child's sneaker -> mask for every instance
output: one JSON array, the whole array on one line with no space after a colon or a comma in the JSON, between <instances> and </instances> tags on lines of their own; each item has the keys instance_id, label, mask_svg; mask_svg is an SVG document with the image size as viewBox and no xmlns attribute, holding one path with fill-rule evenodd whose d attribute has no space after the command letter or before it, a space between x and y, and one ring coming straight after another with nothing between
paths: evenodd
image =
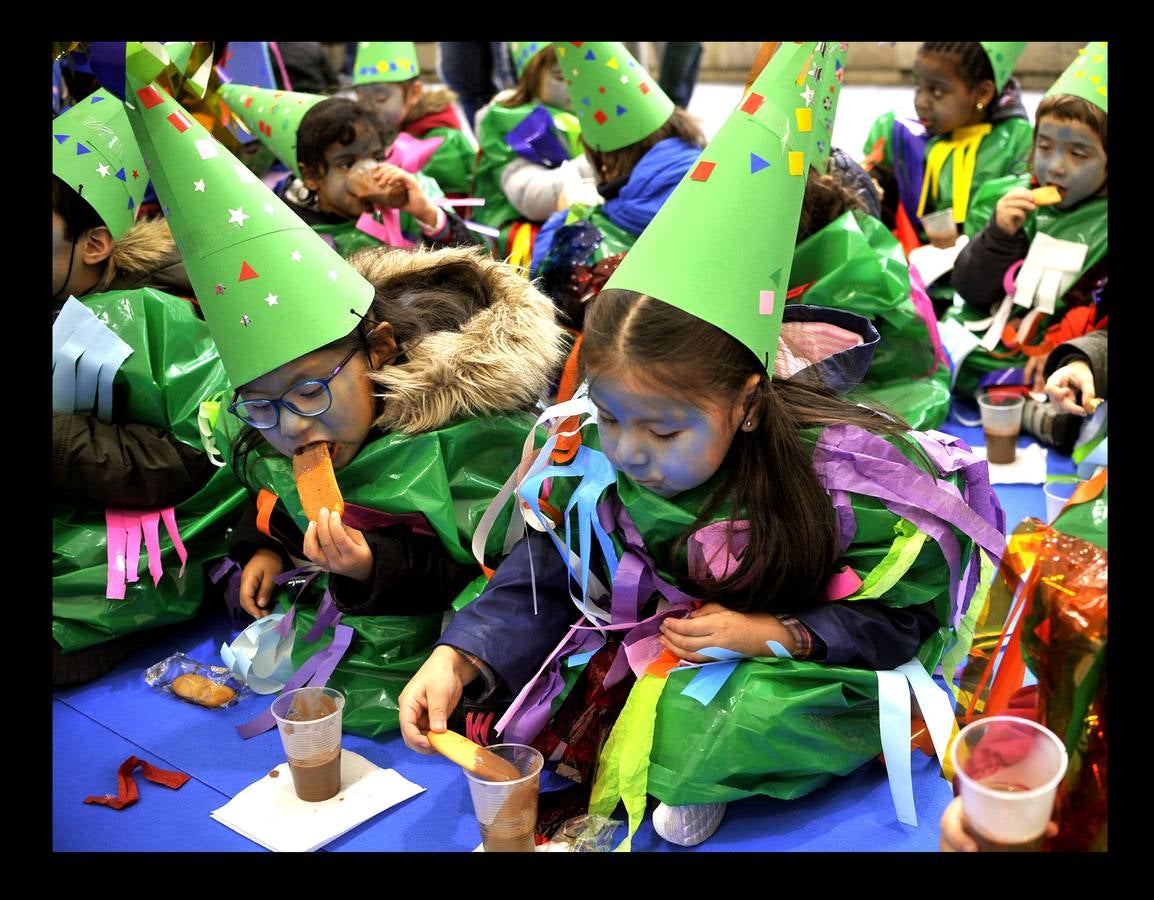
<instances>
[{"instance_id":1,"label":"child's sneaker","mask_svg":"<svg viewBox=\"0 0 1154 900\"><path fill-rule=\"evenodd\" d=\"M727 803L718 803L671 806L661 802L654 810L652 817L653 828L658 835L668 842L682 846L694 846L708 839L718 828L724 815Z\"/></svg>"},{"instance_id":2,"label":"child's sneaker","mask_svg":"<svg viewBox=\"0 0 1154 900\"><path fill-rule=\"evenodd\" d=\"M1072 452L1084 421L1082 417L1067 413L1059 413L1053 403L1039 401L1027 396L1024 404L1022 419L1022 430L1040 441L1043 445L1055 448L1060 453L1068 455Z\"/></svg>"}]
</instances>

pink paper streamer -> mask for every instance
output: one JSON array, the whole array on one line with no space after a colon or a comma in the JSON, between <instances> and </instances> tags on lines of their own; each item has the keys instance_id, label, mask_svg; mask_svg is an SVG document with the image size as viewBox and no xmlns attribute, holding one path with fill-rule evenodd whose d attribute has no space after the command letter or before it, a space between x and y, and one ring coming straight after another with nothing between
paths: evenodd
<instances>
[{"instance_id":1,"label":"pink paper streamer","mask_svg":"<svg viewBox=\"0 0 1154 900\"><path fill-rule=\"evenodd\" d=\"M705 526L690 536L688 547L689 573L694 580L702 580L707 571L713 581L720 581L736 572L739 566L739 559L748 544L748 520L730 523L722 521ZM732 524L732 543L728 540Z\"/></svg>"},{"instance_id":2,"label":"pink paper streamer","mask_svg":"<svg viewBox=\"0 0 1154 900\"><path fill-rule=\"evenodd\" d=\"M158 511L145 511L140 513L139 520L142 527L147 554L149 571L153 578L154 585L158 585L163 572L159 539L159 532L160 516Z\"/></svg>"},{"instance_id":3,"label":"pink paper streamer","mask_svg":"<svg viewBox=\"0 0 1154 900\"><path fill-rule=\"evenodd\" d=\"M926 324L934 351L935 364L925 374L932 372L938 363L949 366L949 359L942 343L932 302L926 290L922 279L915 266L909 265L911 289L910 296L916 312Z\"/></svg>"},{"instance_id":4,"label":"pink paper streamer","mask_svg":"<svg viewBox=\"0 0 1154 900\"><path fill-rule=\"evenodd\" d=\"M356 228L388 245L396 247L408 248L416 245L403 236L399 223L399 210L392 208L379 209L382 222L378 222L370 213L362 213L356 224Z\"/></svg>"},{"instance_id":5,"label":"pink paper streamer","mask_svg":"<svg viewBox=\"0 0 1154 900\"><path fill-rule=\"evenodd\" d=\"M118 523L126 532L126 544L124 558L126 581L135 582L139 580L139 567L142 536L139 519L123 511L119 514Z\"/></svg>"},{"instance_id":6,"label":"pink paper streamer","mask_svg":"<svg viewBox=\"0 0 1154 900\"><path fill-rule=\"evenodd\" d=\"M146 548L149 571L156 586L163 574L163 565L159 534L159 525L162 518L181 562L180 577L184 574L188 554L180 536L173 506L160 510L106 510L106 535L108 566L106 597L110 599L125 599L126 583L139 581L140 552L142 537Z\"/></svg>"},{"instance_id":7,"label":"pink paper streamer","mask_svg":"<svg viewBox=\"0 0 1154 900\"><path fill-rule=\"evenodd\" d=\"M851 595L859 589L863 581L849 566L845 566L841 571L832 576L827 584L826 599L830 601L838 600Z\"/></svg>"},{"instance_id":8,"label":"pink paper streamer","mask_svg":"<svg viewBox=\"0 0 1154 900\"><path fill-rule=\"evenodd\" d=\"M484 198L464 197L460 198L438 197L439 198L432 198L433 205L444 207L471 206L484 206L486 202Z\"/></svg>"},{"instance_id":9,"label":"pink paper streamer","mask_svg":"<svg viewBox=\"0 0 1154 900\"><path fill-rule=\"evenodd\" d=\"M274 55L278 65L282 79L284 91L289 91L293 90L280 50L276 42L270 41L267 45Z\"/></svg>"},{"instance_id":10,"label":"pink paper streamer","mask_svg":"<svg viewBox=\"0 0 1154 900\"><path fill-rule=\"evenodd\" d=\"M416 173L424 167L444 142L444 137L418 138L405 132L400 132L389 149L387 158L388 162L399 167L412 174Z\"/></svg>"},{"instance_id":11,"label":"pink paper streamer","mask_svg":"<svg viewBox=\"0 0 1154 900\"><path fill-rule=\"evenodd\" d=\"M119 520L119 514L106 509L106 538L108 569L107 574L106 595L107 599L124 599L126 590L124 565L125 547L127 535Z\"/></svg>"},{"instance_id":12,"label":"pink paper streamer","mask_svg":"<svg viewBox=\"0 0 1154 900\"><path fill-rule=\"evenodd\" d=\"M182 541L176 519L174 506L160 510L160 514L165 524L167 532L181 561L181 568L179 572L179 577L183 577L188 557L187 551Z\"/></svg>"}]
</instances>

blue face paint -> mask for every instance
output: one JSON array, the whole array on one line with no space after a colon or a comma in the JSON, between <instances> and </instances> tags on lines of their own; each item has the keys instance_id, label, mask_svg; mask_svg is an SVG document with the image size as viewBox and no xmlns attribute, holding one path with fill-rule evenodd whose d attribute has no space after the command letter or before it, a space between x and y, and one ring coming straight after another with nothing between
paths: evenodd
<instances>
[{"instance_id":1,"label":"blue face paint","mask_svg":"<svg viewBox=\"0 0 1154 900\"><path fill-rule=\"evenodd\" d=\"M1036 125L1034 171L1040 185L1054 184L1063 197L1057 208L1068 209L1097 194L1107 182L1107 155L1098 135L1085 123L1047 116Z\"/></svg>"},{"instance_id":2,"label":"blue face paint","mask_svg":"<svg viewBox=\"0 0 1154 900\"><path fill-rule=\"evenodd\" d=\"M731 445L740 417L731 405L719 403L702 406L690 402L671 390L666 392L626 376L619 379L590 375L590 396L598 410L598 427L602 450L617 469L660 496L668 498L701 485L718 471Z\"/></svg>"}]
</instances>

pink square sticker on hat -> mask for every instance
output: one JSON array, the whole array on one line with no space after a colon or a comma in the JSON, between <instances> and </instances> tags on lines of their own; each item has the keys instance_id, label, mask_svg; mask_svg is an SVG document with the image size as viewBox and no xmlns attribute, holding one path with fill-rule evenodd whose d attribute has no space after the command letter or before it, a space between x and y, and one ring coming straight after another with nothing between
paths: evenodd
<instances>
[{"instance_id":1,"label":"pink square sticker on hat","mask_svg":"<svg viewBox=\"0 0 1154 900\"><path fill-rule=\"evenodd\" d=\"M775 292L771 290L764 290L760 292L759 312L763 315L773 315L774 309Z\"/></svg>"}]
</instances>

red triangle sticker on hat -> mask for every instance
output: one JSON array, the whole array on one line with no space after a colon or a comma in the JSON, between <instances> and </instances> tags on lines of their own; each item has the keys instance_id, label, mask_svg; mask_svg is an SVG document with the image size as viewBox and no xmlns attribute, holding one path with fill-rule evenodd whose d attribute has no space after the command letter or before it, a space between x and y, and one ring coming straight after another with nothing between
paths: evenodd
<instances>
[{"instance_id":1,"label":"red triangle sticker on hat","mask_svg":"<svg viewBox=\"0 0 1154 900\"><path fill-rule=\"evenodd\" d=\"M260 277L249 265L245 260L242 265L238 279L238 282Z\"/></svg>"}]
</instances>

